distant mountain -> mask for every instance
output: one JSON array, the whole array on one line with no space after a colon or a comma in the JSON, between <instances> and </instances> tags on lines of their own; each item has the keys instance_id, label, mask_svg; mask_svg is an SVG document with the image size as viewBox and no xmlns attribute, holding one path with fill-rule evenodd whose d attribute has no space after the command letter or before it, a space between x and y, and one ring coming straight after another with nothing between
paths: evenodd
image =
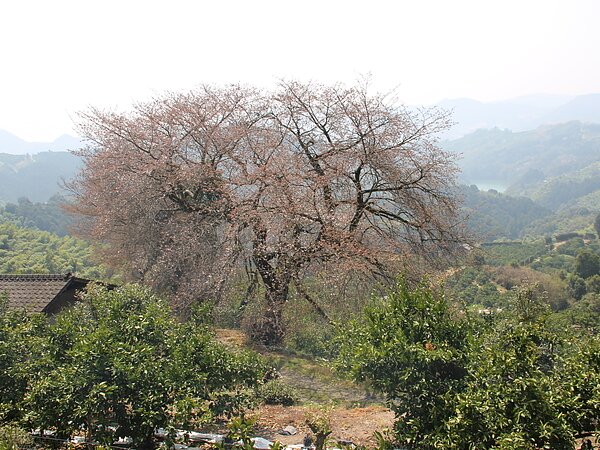
<instances>
[{"instance_id":1,"label":"distant mountain","mask_svg":"<svg viewBox=\"0 0 600 450\"><path fill-rule=\"evenodd\" d=\"M508 102L485 103L469 99L442 100L437 106L452 111L452 119L456 124L444 134L444 138L449 139L457 138L481 129L497 128L518 131L534 128L535 119L547 112L546 108L531 105Z\"/></svg>"},{"instance_id":2,"label":"distant mountain","mask_svg":"<svg viewBox=\"0 0 600 450\"><path fill-rule=\"evenodd\" d=\"M61 180L68 180L74 177L82 165L80 158L68 152L41 152L36 154L21 155L7 154L0 153L0 203L15 202L21 197L25 197L34 202L46 202L55 194L63 192L61 185Z\"/></svg>"},{"instance_id":3,"label":"distant mountain","mask_svg":"<svg viewBox=\"0 0 600 450\"><path fill-rule=\"evenodd\" d=\"M547 95L539 95L522 96L511 100L496 102L481 102L469 99L459 99L443 100L436 105L442 108L453 111L453 120L457 123L454 127L443 135L443 139L455 139L480 129L500 128L515 131L522 131L534 129L544 124L550 124L577 120L585 122L600 123L600 94L589 94L577 96Z\"/></svg>"},{"instance_id":4,"label":"distant mountain","mask_svg":"<svg viewBox=\"0 0 600 450\"><path fill-rule=\"evenodd\" d=\"M78 149L83 144L80 138L64 134L52 142L28 142L7 131L0 130L0 153L5 153L14 155L35 154L42 152L53 151L65 151Z\"/></svg>"},{"instance_id":5,"label":"distant mountain","mask_svg":"<svg viewBox=\"0 0 600 450\"><path fill-rule=\"evenodd\" d=\"M576 120L584 122L600 122L600 94L590 94L573 98L572 100L556 108L552 111L541 118L542 123L558 123Z\"/></svg>"}]
</instances>

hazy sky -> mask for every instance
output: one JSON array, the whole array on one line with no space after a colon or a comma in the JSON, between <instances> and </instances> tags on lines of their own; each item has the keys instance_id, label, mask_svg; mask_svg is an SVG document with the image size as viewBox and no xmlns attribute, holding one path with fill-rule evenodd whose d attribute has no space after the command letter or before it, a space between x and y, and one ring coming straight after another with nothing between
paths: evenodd
<instances>
[{"instance_id":1,"label":"hazy sky","mask_svg":"<svg viewBox=\"0 0 600 450\"><path fill-rule=\"evenodd\" d=\"M0 127L28 140L52 140L64 133L72 133L72 121L78 111L90 105L119 109L167 90L188 90L201 83L239 82L264 86L272 85L280 78L351 82L370 71L377 89L386 90L397 86L400 99L409 104L430 104L445 98L468 97L485 101L506 99L530 93L580 94L600 91L600 0L538 1L531 0L347 1L316 0L238 1L26 0L7 0L0 2Z\"/></svg>"}]
</instances>

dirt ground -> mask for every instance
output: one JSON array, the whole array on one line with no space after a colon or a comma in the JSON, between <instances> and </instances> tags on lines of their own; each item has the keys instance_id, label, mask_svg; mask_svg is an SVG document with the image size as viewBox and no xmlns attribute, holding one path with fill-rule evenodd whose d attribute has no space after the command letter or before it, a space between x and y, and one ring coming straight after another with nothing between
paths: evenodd
<instances>
[{"instance_id":1,"label":"dirt ground","mask_svg":"<svg viewBox=\"0 0 600 450\"><path fill-rule=\"evenodd\" d=\"M258 416L257 435L273 441L277 440L286 445L301 444L306 434L311 434L306 422L306 415L314 408L313 404L327 405L331 403L335 405L330 414L330 419L333 432L330 437L333 443L342 440L373 447L376 442L372 434L377 431L381 432L392 427L395 414L382 405L382 398L378 397L363 386L341 379L332 372L328 363L316 361L310 358L278 352L268 349L252 346L242 331L227 329L216 329L217 339L228 345L255 349L276 366L282 381L291 386L300 394L301 404L296 406L263 405L253 413ZM283 428L290 424L298 430L297 434L290 436L280 434Z\"/></svg>"},{"instance_id":2,"label":"dirt ground","mask_svg":"<svg viewBox=\"0 0 600 450\"><path fill-rule=\"evenodd\" d=\"M373 447L376 442L372 435L376 431L383 431L392 427L394 415L390 410L381 406L370 406L361 408L333 408L330 416L332 429L331 440L335 442L342 440ZM259 418L257 425L258 434L272 441L279 441L286 445L301 444L305 435L310 434L310 430L305 423L306 415L310 408L306 406L289 406L291 407L265 405L256 412ZM299 431L295 436L285 436L278 433L289 424Z\"/></svg>"}]
</instances>

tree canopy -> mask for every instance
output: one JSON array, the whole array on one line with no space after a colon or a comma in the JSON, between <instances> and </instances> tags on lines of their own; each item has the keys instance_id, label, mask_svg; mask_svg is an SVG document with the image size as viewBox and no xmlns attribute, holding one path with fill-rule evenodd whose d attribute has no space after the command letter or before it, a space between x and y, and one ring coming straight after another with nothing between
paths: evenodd
<instances>
[{"instance_id":1,"label":"tree canopy","mask_svg":"<svg viewBox=\"0 0 600 450\"><path fill-rule=\"evenodd\" d=\"M464 238L457 224L454 178L456 170L452 157L436 147L436 134L449 125L448 115L435 109L411 110L397 106L388 95L370 95L367 84L349 87L289 82L270 93L237 86L218 88L208 86L187 94L175 94L137 105L134 110L123 114L93 110L82 115L81 132L92 144L82 152L86 166L71 187L77 198L76 210L85 216L80 225L86 236L112 244L109 255L133 274L175 294L184 307L193 300L218 296L228 272L243 265L262 282L266 307L263 320L256 327L257 337L264 342L278 342L283 335L282 310L292 286L308 298L301 282L306 274L325 267L331 274L355 270L385 278L411 254L437 261L457 248Z\"/></svg>"},{"instance_id":2,"label":"tree canopy","mask_svg":"<svg viewBox=\"0 0 600 450\"><path fill-rule=\"evenodd\" d=\"M49 232L21 226L18 221L11 218L5 220L0 214L0 273L65 273L69 272L76 273L80 276L97 279L107 279L112 275L94 259L94 250L88 242L69 236L61 237Z\"/></svg>"}]
</instances>

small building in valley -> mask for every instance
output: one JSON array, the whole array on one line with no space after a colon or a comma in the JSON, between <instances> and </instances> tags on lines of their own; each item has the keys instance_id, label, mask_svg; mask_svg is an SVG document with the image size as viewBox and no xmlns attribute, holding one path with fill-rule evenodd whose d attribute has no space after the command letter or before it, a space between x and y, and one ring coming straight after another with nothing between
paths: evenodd
<instances>
[{"instance_id":1,"label":"small building in valley","mask_svg":"<svg viewBox=\"0 0 600 450\"><path fill-rule=\"evenodd\" d=\"M79 278L69 274L18 274L0 275L0 296L7 295L7 306L9 310L23 310L29 314L42 313L48 315L55 315L64 308L74 304L77 300L77 293L85 288L91 280Z\"/></svg>"}]
</instances>

